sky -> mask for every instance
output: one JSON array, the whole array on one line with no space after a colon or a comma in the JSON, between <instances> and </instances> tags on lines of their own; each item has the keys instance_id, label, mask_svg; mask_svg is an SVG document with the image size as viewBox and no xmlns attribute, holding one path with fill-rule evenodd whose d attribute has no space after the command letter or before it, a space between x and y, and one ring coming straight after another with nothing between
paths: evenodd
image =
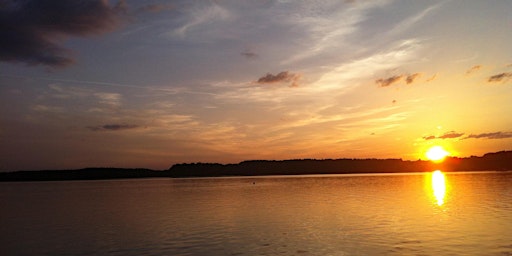
<instances>
[{"instance_id":1,"label":"sky","mask_svg":"<svg viewBox=\"0 0 512 256\"><path fill-rule=\"evenodd\" d=\"M233 163L256 159L401 158L405 160L425 159L425 150L439 144L454 156L462 157L512 149L512 1L402 1L386 0L364 1L221 0L213 1L132 1L0 0L0 171L97 167L137 167L165 169L176 163L201 162Z\"/></svg>"}]
</instances>

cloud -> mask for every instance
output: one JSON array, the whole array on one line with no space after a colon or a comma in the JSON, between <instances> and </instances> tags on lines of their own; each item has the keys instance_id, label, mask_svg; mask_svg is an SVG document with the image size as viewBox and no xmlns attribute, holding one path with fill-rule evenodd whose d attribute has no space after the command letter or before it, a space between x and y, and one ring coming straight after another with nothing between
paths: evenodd
<instances>
[{"instance_id":1,"label":"cloud","mask_svg":"<svg viewBox=\"0 0 512 256\"><path fill-rule=\"evenodd\" d=\"M283 71L275 75L268 73L264 76L259 78L256 83L262 84L283 83L289 83L291 82L290 86L293 87L298 87L298 80L299 80L301 76L299 74L291 73L287 71Z\"/></svg>"},{"instance_id":2,"label":"cloud","mask_svg":"<svg viewBox=\"0 0 512 256\"><path fill-rule=\"evenodd\" d=\"M430 13L439 8L442 4L443 3L438 3L427 8L418 13L411 16L407 18L402 21L388 33L392 35L396 34L401 33L409 29L429 15Z\"/></svg>"},{"instance_id":3,"label":"cloud","mask_svg":"<svg viewBox=\"0 0 512 256\"><path fill-rule=\"evenodd\" d=\"M403 75L398 75L390 77L383 79L379 79L375 81L381 87L386 87L390 86L395 83L398 83L403 77Z\"/></svg>"},{"instance_id":4,"label":"cloud","mask_svg":"<svg viewBox=\"0 0 512 256\"><path fill-rule=\"evenodd\" d=\"M505 81L512 77L512 72L507 72L509 73L502 73L491 76L488 78L488 82L499 82L505 80Z\"/></svg>"},{"instance_id":5,"label":"cloud","mask_svg":"<svg viewBox=\"0 0 512 256\"><path fill-rule=\"evenodd\" d=\"M476 65L470 68L470 69L466 71L466 75L469 75L478 71L483 67L480 65Z\"/></svg>"},{"instance_id":6,"label":"cloud","mask_svg":"<svg viewBox=\"0 0 512 256\"><path fill-rule=\"evenodd\" d=\"M244 50L246 51L241 52L241 55L249 59L254 59L258 57L259 56L255 53L249 50Z\"/></svg>"},{"instance_id":7,"label":"cloud","mask_svg":"<svg viewBox=\"0 0 512 256\"><path fill-rule=\"evenodd\" d=\"M424 140L442 139L451 139L463 137L464 133L458 133L454 131L450 131L440 136L436 136L432 135L423 137Z\"/></svg>"},{"instance_id":8,"label":"cloud","mask_svg":"<svg viewBox=\"0 0 512 256\"><path fill-rule=\"evenodd\" d=\"M440 139L447 139L458 138L464 135L464 133L458 133L454 131L449 131L451 132L445 133L444 135L437 137Z\"/></svg>"},{"instance_id":9,"label":"cloud","mask_svg":"<svg viewBox=\"0 0 512 256\"><path fill-rule=\"evenodd\" d=\"M413 83L415 79L421 76L421 74L419 73L416 73L408 75L406 77L406 83L409 84Z\"/></svg>"},{"instance_id":10,"label":"cloud","mask_svg":"<svg viewBox=\"0 0 512 256\"><path fill-rule=\"evenodd\" d=\"M157 13L162 11L173 10L175 7L173 5L169 4L148 4L136 9L136 13L140 12L144 12Z\"/></svg>"},{"instance_id":11,"label":"cloud","mask_svg":"<svg viewBox=\"0 0 512 256\"><path fill-rule=\"evenodd\" d=\"M220 21L226 21L232 18L232 14L226 9L215 3L211 3L213 4L207 6L203 6L199 8L194 8L188 11L190 16L186 22L180 27L175 30L174 34L182 38L186 37L190 30L201 25L208 24L210 25L215 22Z\"/></svg>"},{"instance_id":12,"label":"cloud","mask_svg":"<svg viewBox=\"0 0 512 256\"><path fill-rule=\"evenodd\" d=\"M87 127L89 130L94 131L119 131L133 129L139 128L139 126L138 125L128 124L104 124L106 125L96 126L91 126Z\"/></svg>"},{"instance_id":13,"label":"cloud","mask_svg":"<svg viewBox=\"0 0 512 256\"><path fill-rule=\"evenodd\" d=\"M0 12L0 55L0 61L21 62L30 65L44 65L52 67L62 67L67 66L75 62L71 55L70 50L62 46L64 40L72 36L79 37L102 34L119 26L126 11L124 2L120 1L111 6L108 1L102 0L77 1L59 0L27 0L25 1L2 1Z\"/></svg>"},{"instance_id":14,"label":"cloud","mask_svg":"<svg viewBox=\"0 0 512 256\"><path fill-rule=\"evenodd\" d=\"M122 97L121 95L117 93L112 93L100 92L98 93L94 93L94 95L99 101L99 103L113 107L117 107L121 105L121 101Z\"/></svg>"},{"instance_id":15,"label":"cloud","mask_svg":"<svg viewBox=\"0 0 512 256\"><path fill-rule=\"evenodd\" d=\"M406 84L410 84L414 83L416 79L420 77L423 74L419 73L414 73L412 74L405 74L395 75L387 78L383 78L375 80L375 81L379 86L380 87L387 87L400 82L403 78L405 78L405 82Z\"/></svg>"},{"instance_id":16,"label":"cloud","mask_svg":"<svg viewBox=\"0 0 512 256\"><path fill-rule=\"evenodd\" d=\"M434 74L434 75L427 79L426 78L426 82L430 82L436 79L437 78L437 74Z\"/></svg>"},{"instance_id":17,"label":"cloud","mask_svg":"<svg viewBox=\"0 0 512 256\"><path fill-rule=\"evenodd\" d=\"M501 132L484 133L478 134L471 134L464 138L465 139L472 139L470 138L478 139L482 139L480 138L487 139L501 139L512 138L512 132L503 132L499 131Z\"/></svg>"},{"instance_id":18,"label":"cloud","mask_svg":"<svg viewBox=\"0 0 512 256\"><path fill-rule=\"evenodd\" d=\"M458 133L454 131L450 131L440 136L436 136L432 135L423 137L424 140L443 139L452 139L456 138L467 139L503 139L512 138L512 132L493 132L489 133L471 134L464 137L462 136L466 133Z\"/></svg>"}]
</instances>

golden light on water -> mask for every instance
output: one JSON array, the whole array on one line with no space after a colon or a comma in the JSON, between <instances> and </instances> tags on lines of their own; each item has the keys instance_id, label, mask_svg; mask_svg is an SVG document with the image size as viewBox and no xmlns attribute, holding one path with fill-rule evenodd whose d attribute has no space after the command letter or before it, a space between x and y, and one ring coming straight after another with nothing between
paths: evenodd
<instances>
[{"instance_id":1,"label":"golden light on water","mask_svg":"<svg viewBox=\"0 0 512 256\"><path fill-rule=\"evenodd\" d=\"M446 193L446 188L445 175L439 170L437 170L432 173L432 179L431 181L433 193L438 205L440 206L444 204L444 200Z\"/></svg>"}]
</instances>

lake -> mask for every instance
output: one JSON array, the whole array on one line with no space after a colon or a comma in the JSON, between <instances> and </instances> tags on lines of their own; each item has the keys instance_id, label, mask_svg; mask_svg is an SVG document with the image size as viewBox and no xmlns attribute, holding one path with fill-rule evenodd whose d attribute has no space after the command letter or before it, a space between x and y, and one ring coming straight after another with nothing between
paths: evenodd
<instances>
[{"instance_id":1,"label":"lake","mask_svg":"<svg viewBox=\"0 0 512 256\"><path fill-rule=\"evenodd\" d=\"M483 172L479 173L415 173L411 174L283 176L174 179L151 179L39 182L0 182L0 255L512 255L512 172Z\"/></svg>"}]
</instances>

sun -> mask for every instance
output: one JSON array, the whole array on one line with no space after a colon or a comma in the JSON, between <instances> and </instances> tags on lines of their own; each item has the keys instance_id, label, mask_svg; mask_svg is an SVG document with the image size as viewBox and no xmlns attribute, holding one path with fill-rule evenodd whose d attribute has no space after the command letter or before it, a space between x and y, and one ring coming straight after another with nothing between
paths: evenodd
<instances>
[{"instance_id":1,"label":"sun","mask_svg":"<svg viewBox=\"0 0 512 256\"><path fill-rule=\"evenodd\" d=\"M445 157L449 155L450 153L446 151L443 147L439 146L433 146L426 152L426 156L429 160L437 162L443 161Z\"/></svg>"}]
</instances>

